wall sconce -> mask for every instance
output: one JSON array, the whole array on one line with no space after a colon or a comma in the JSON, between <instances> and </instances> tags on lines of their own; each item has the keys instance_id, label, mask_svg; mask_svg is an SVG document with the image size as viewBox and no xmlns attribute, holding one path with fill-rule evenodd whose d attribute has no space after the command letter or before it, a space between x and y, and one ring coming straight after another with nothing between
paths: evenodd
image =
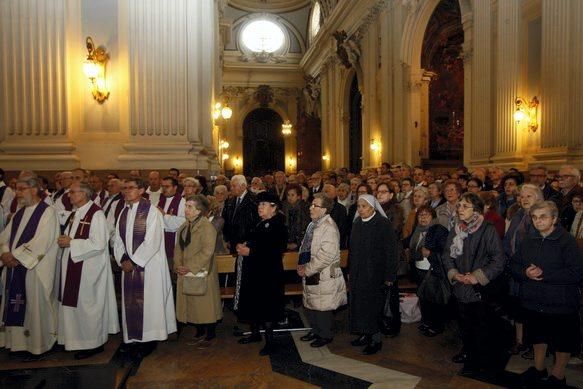
<instances>
[{"instance_id":1,"label":"wall sconce","mask_svg":"<svg viewBox=\"0 0 583 389\"><path fill-rule=\"evenodd\" d=\"M375 140L376 139L371 139L370 146L370 150L374 152L380 152L381 150L381 144L380 142Z\"/></svg>"},{"instance_id":2,"label":"wall sconce","mask_svg":"<svg viewBox=\"0 0 583 389\"><path fill-rule=\"evenodd\" d=\"M329 161L330 159L329 155L325 154L323 155L322 156L322 160L325 161Z\"/></svg>"},{"instance_id":3,"label":"wall sconce","mask_svg":"<svg viewBox=\"0 0 583 389\"><path fill-rule=\"evenodd\" d=\"M286 120L282 125L282 132L283 136L287 136L291 135L292 131L292 127L293 127L290 121L288 120Z\"/></svg>"},{"instance_id":4,"label":"wall sconce","mask_svg":"<svg viewBox=\"0 0 583 389\"><path fill-rule=\"evenodd\" d=\"M217 102L214 107L214 109L212 115L215 120L219 119L222 116L223 119L227 120L231 118L233 113L231 108L230 108L227 103L223 108L221 103Z\"/></svg>"},{"instance_id":5,"label":"wall sconce","mask_svg":"<svg viewBox=\"0 0 583 389\"><path fill-rule=\"evenodd\" d=\"M537 117L539 101L535 95L531 101L526 100L521 97L517 97L515 100L515 105L516 109L513 116L515 121L518 126L521 121L526 121L529 131L535 132L538 128L538 122Z\"/></svg>"},{"instance_id":6,"label":"wall sconce","mask_svg":"<svg viewBox=\"0 0 583 389\"><path fill-rule=\"evenodd\" d=\"M296 159L294 157L290 156L287 158L288 162L288 166L290 170L293 170L295 168L296 164Z\"/></svg>"},{"instance_id":7,"label":"wall sconce","mask_svg":"<svg viewBox=\"0 0 583 389\"><path fill-rule=\"evenodd\" d=\"M238 170L240 167L242 163L241 158L238 156L237 156L234 161L233 164L236 170Z\"/></svg>"},{"instance_id":8,"label":"wall sconce","mask_svg":"<svg viewBox=\"0 0 583 389\"><path fill-rule=\"evenodd\" d=\"M106 66L109 56L104 47L102 46L96 48L91 37L86 37L86 46L88 53L83 69L84 69L84 73L91 83L91 89L94 99L99 103L103 103L108 97L110 93L107 89L106 82Z\"/></svg>"},{"instance_id":9,"label":"wall sconce","mask_svg":"<svg viewBox=\"0 0 583 389\"><path fill-rule=\"evenodd\" d=\"M223 153L222 156L222 160L225 161L229 159L230 158L229 154L225 153Z\"/></svg>"},{"instance_id":10,"label":"wall sconce","mask_svg":"<svg viewBox=\"0 0 583 389\"><path fill-rule=\"evenodd\" d=\"M225 140L220 140L219 144L219 148L224 150L229 148L230 146L229 142Z\"/></svg>"}]
</instances>

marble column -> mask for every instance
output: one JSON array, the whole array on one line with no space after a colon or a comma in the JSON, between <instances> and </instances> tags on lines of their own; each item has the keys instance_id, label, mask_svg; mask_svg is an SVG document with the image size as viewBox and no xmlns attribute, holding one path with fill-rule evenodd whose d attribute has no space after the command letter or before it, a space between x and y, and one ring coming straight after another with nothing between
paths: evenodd
<instances>
[{"instance_id":1,"label":"marble column","mask_svg":"<svg viewBox=\"0 0 583 389\"><path fill-rule=\"evenodd\" d=\"M195 1L179 0L171 2L156 0L146 3L140 0L129 0L129 82L130 140L124 147L127 152L119 157L126 167L155 166L165 165L188 168L209 169L212 162L205 156L205 149L213 151L211 110L214 79L214 57L206 54L215 49L217 11L213 0L203 0Z\"/></svg>"},{"instance_id":2,"label":"marble column","mask_svg":"<svg viewBox=\"0 0 583 389\"><path fill-rule=\"evenodd\" d=\"M0 1L0 74L2 88L0 94L0 165L5 169L28 169L43 170L61 168L71 168L79 165L79 157L74 153L75 147L71 140L72 119L68 104L71 99L68 93L70 85L67 72L75 71L67 68L67 40L68 32L79 24L69 23L69 19L79 19L79 2L61 0L32 2L16 0Z\"/></svg>"},{"instance_id":3,"label":"marble column","mask_svg":"<svg viewBox=\"0 0 583 389\"><path fill-rule=\"evenodd\" d=\"M497 34L497 43L496 47L497 59L496 72L497 76L495 138L495 154L492 158L495 164L513 166L522 161L521 156L517 155L518 147L517 127L513 118L515 107L514 102L518 94L521 48L520 44L521 30L521 2L515 1L498 1Z\"/></svg>"},{"instance_id":4,"label":"marble column","mask_svg":"<svg viewBox=\"0 0 583 389\"><path fill-rule=\"evenodd\" d=\"M490 0L475 0L474 5L474 30L472 72L474 76L471 88L472 99L474 104L466 109L471 112L473 121L472 125L471 142L469 152L471 165L482 165L487 164L492 152L492 80L490 76L492 69L492 6Z\"/></svg>"}]
</instances>

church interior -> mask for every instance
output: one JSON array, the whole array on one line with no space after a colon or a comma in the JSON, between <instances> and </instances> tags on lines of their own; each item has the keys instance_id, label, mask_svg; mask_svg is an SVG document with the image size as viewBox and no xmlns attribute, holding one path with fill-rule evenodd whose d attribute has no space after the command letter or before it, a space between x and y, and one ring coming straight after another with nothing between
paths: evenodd
<instances>
[{"instance_id":1,"label":"church interior","mask_svg":"<svg viewBox=\"0 0 583 389\"><path fill-rule=\"evenodd\" d=\"M469 169L495 166L524 172L540 164L555 172L564 164L583 168L583 72L583 0L5 0L0 1L0 166L10 179L26 168L51 178L55 172L82 168L99 175L177 168L188 175L206 176L210 181L218 175L258 176L278 170L291 174L348 168L353 173L389 162L443 171L466 165ZM217 328L217 344L203 351L188 344L194 329L188 326L159 344L150 356L135 361L120 352L121 336L111 336L103 354L79 362L63 351L41 361L26 363L10 358L7 350L0 350L0 387L27 388L55 387L104 388L113 387L305 388L314 387L442 388L514 387L518 376L532 362L515 355L506 360L505 375L494 377L459 377L459 366L450 359L461 347L453 321L440 336L429 338L419 335L416 323L404 324L398 337L385 339L381 353L366 357L350 346L351 334L347 331L348 311L341 309L334 316L335 339L329 346L314 350L299 340L302 331L282 331L275 336L280 349L269 357L258 356L259 345L237 345L237 323L229 300L224 301L224 318ZM301 295L287 299L288 326L303 328L306 322L301 309ZM583 387L583 365L568 365L567 374L571 387Z\"/></svg>"}]
</instances>

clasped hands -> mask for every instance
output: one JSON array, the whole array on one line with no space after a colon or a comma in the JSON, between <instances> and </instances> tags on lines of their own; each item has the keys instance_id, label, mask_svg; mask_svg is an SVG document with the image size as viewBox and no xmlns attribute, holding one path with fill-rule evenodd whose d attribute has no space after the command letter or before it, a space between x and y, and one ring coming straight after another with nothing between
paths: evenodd
<instances>
[{"instance_id":1,"label":"clasped hands","mask_svg":"<svg viewBox=\"0 0 583 389\"><path fill-rule=\"evenodd\" d=\"M59 247L63 248L70 247L71 237L67 235L60 235L57 241Z\"/></svg>"},{"instance_id":2,"label":"clasped hands","mask_svg":"<svg viewBox=\"0 0 583 389\"><path fill-rule=\"evenodd\" d=\"M305 265L298 265L297 268L297 274L301 277L305 277Z\"/></svg>"},{"instance_id":3,"label":"clasped hands","mask_svg":"<svg viewBox=\"0 0 583 389\"><path fill-rule=\"evenodd\" d=\"M178 266L176 269L176 273L181 276L184 276L190 272L190 269L188 267L184 266Z\"/></svg>"},{"instance_id":4,"label":"clasped hands","mask_svg":"<svg viewBox=\"0 0 583 389\"><path fill-rule=\"evenodd\" d=\"M542 280L543 270L539 267L533 264L530 264L530 266L526 268L525 273L528 278L536 281L540 281Z\"/></svg>"},{"instance_id":5,"label":"clasped hands","mask_svg":"<svg viewBox=\"0 0 583 389\"><path fill-rule=\"evenodd\" d=\"M247 247L245 243L240 243L236 245L236 251L238 255L245 256L249 256L250 251L249 247Z\"/></svg>"},{"instance_id":6,"label":"clasped hands","mask_svg":"<svg viewBox=\"0 0 583 389\"><path fill-rule=\"evenodd\" d=\"M463 274L459 273L454 276L454 279L458 282L468 285L474 285L478 284L478 281L474 274L468 273Z\"/></svg>"},{"instance_id":7,"label":"clasped hands","mask_svg":"<svg viewBox=\"0 0 583 389\"><path fill-rule=\"evenodd\" d=\"M0 259L4 265L8 268L13 268L19 265L21 263L9 252L5 252L0 255Z\"/></svg>"}]
</instances>

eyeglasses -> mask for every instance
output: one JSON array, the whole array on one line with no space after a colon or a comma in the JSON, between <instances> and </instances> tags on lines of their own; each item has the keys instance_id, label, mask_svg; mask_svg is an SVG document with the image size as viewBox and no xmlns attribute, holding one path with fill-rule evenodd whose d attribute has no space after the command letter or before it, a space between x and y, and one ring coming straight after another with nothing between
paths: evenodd
<instances>
[{"instance_id":1,"label":"eyeglasses","mask_svg":"<svg viewBox=\"0 0 583 389\"><path fill-rule=\"evenodd\" d=\"M31 189L31 187L30 186L22 187L18 187L17 185L16 190L17 191L21 191L21 192L25 190Z\"/></svg>"},{"instance_id":2,"label":"eyeglasses","mask_svg":"<svg viewBox=\"0 0 583 389\"><path fill-rule=\"evenodd\" d=\"M569 178L573 178L576 176L574 175L559 175L558 178L560 180L564 180Z\"/></svg>"},{"instance_id":3,"label":"eyeglasses","mask_svg":"<svg viewBox=\"0 0 583 389\"><path fill-rule=\"evenodd\" d=\"M456 206L457 209L465 210L473 208L473 206L471 205L469 205L458 203Z\"/></svg>"},{"instance_id":4,"label":"eyeglasses","mask_svg":"<svg viewBox=\"0 0 583 389\"><path fill-rule=\"evenodd\" d=\"M310 207L322 208L326 208L324 206L318 205L314 203L310 204Z\"/></svg>"},{"instance_id":5,"label":"eyeglasses","mask_svg":"<svg viewBox=\"0 0 583 389\"><path fill-rule=\"evenodd\" d=\"M135 186L128 186L124 187L124 190L128 191L131 190L139 189L139 187Z\"/></svg>"},{"instance_id":6,"label":"eyeglasses","mask_svg":"<svg viewBox=\"0 0 583 389\"><path fill-rule=\"evenodd\" d=\"M543 214L539 216L533 215L531 215L531 218L533 222L535 222L539 220L547 220L553 217L551 215Z\"/></svg>"}]
</instances>

